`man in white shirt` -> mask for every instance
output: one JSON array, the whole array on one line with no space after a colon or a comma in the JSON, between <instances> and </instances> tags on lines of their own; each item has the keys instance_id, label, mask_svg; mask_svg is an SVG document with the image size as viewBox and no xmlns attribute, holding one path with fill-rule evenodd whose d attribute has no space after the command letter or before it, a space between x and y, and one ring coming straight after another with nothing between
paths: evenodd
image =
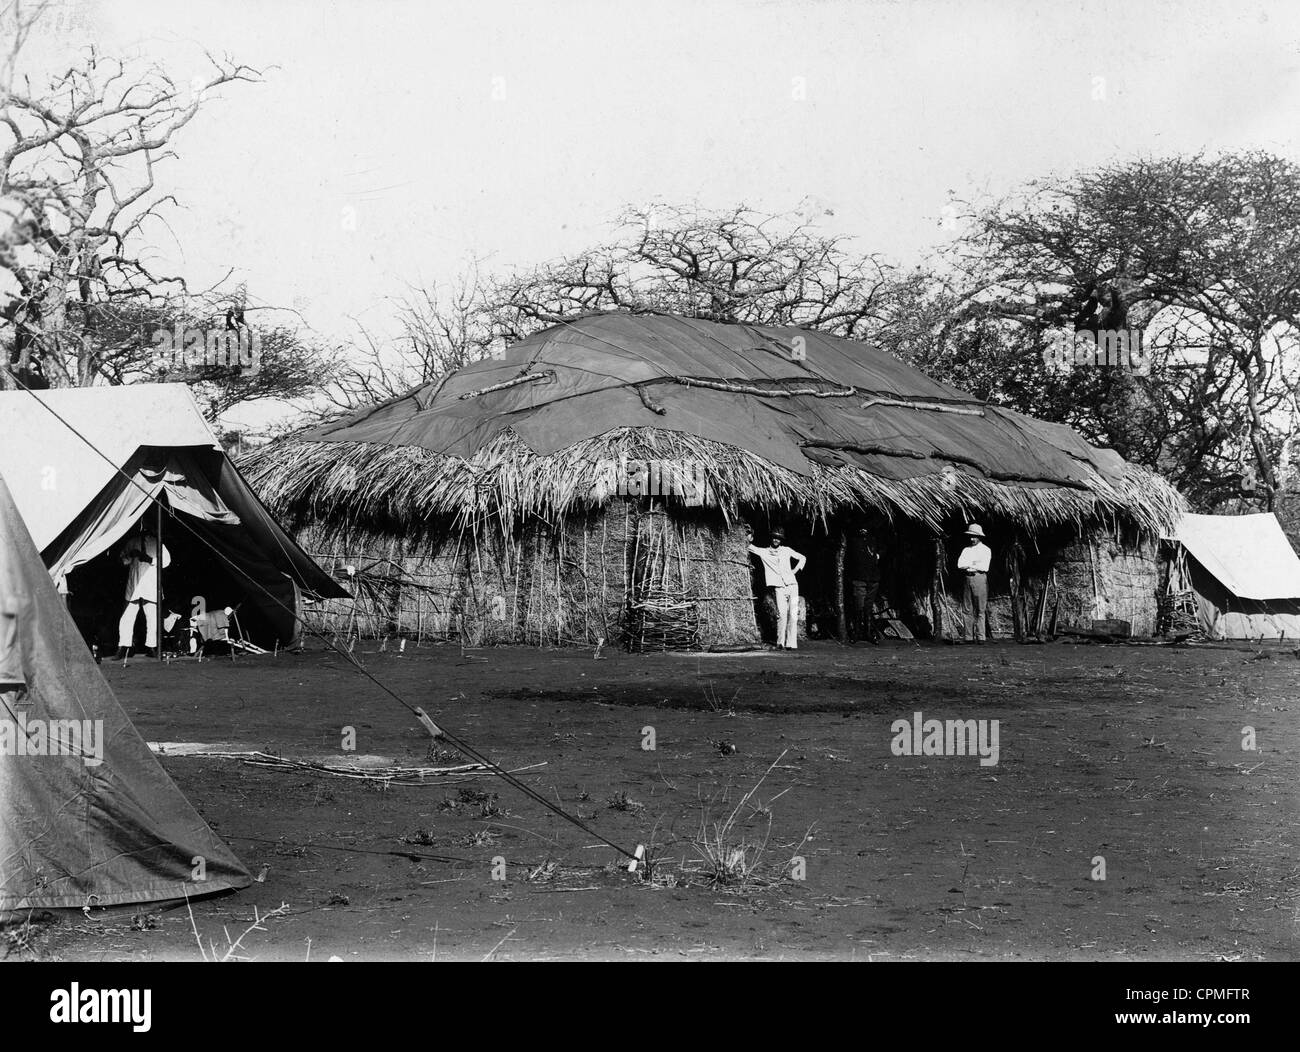
<instances>
[{"instance_id":1,"label":"man in white shirt","mask_svg":"<svg viewBox=\"0 0 1300 1052\"><path fill-rule=\"evenodd\" d=\"M965 575L963 604L967 640L981 644L985 643L985 612L987 601L987 576L991 560L991 551L983 542L984 532L978 524L971 523L966 530L967 547L962 550L957 563L958 570Z\"/></svg>"},{"instance_id":2,"label":"man in white shirt","mask_svg":"<svg viewBox=\"0 0 1300 1052\"><path fill-rule=\"evenodd\" d=\"M128 568L125 609L119 624L119 647L117 659L125 659L131 647L138 615L143 611L146 624L146 649L154 653L158 645L157 631L158 613L157 609L159 558L159 546L156 538L150 534L128 542L121 558ZM165 569L170 563L170 554L163 545L161 567Z\"/></svg>"},{"instance_id":3,"label":"man in white shirt","mask_svg":"<svg viewBox=\"0 0 1300 1052\"><path fill-rule=\"evenodd\" d=\"M784 532L775 528L771 533L769 548L759 548L751 542L746 549L759 558L764 568L766 585L774 589L777 607L777 649L797 649L798 621L798 587L795 575L804 567L806 560L803 555L784 545Z\"/></svg>"}]
</instances>

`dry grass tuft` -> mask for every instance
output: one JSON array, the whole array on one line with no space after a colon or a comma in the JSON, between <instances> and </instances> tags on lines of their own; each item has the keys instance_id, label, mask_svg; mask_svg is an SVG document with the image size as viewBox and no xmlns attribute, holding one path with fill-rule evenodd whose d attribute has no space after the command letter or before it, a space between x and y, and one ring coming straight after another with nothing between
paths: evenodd
<instances>
[{"instance_id":1,"label":"dry grass tuft","mask_svg":"<svg viewBox=\"0 0 1300 1052\"><path fill-rule=\"evenodd\" d=\"M644 804L634 799L625 791L617 791L610 799L607 804L607 808L618 811L634 813L644 809Z\"/></svg>"},{"instance_id":2,"label":"dry grass tuft","mask_svg":"<svg viewBox=\"0 0 1300 1052\"><path fill-rule=\"evenodd\" d=\"M4 949L4 957L16 956L23 958L34 958L38 956L37 943L41 928L33 919L33 915L30 911L27 916L20 921L0 925L0 944Z\"/></svg>"},{"instance_id":3,"label":"dry grass tuft","mask_svg":"<svg viewBox=\"0 0 1300 1052\"><path fill-rule=\"evenodd\" d=\"M770 805L757 805L753 802L760 787L787 754L783 751L749 791L745 793L721 822L711 820L706 809L702 815L699 829L692 843L702 865L692 871L692 876L710 887L742 892L757 890L781 882L785 877L766 874L761 867L769 843L773 816ZM745 827L753 817L766 821L761 836L752 836L745 831Z\"/></svg>"}]
</instances>

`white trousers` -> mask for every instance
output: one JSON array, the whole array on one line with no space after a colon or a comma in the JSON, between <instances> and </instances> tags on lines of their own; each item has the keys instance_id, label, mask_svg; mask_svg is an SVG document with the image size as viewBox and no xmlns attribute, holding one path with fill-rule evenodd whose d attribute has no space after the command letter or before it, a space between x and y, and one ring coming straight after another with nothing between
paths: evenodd
<instances>
[{"instance_id":1,"label":"white trousers","mask_svg":"<svg viewBox=\"0 0 1300 1052\"><path fill-rule=\"evenodd\" d=\"M119 647L131 647L136 623L141 608L143 608L146 626L146 647L157 647L157 607L155 603L145 600L128 602L119 624Z\"/></svg>"},{"instance_id":2,"label":"white trousers","mask_svg":"<svg viewBox=\"0 0 1300 1052\"><path fill-rule=\"evenodd\" d=\"M792 649L797 648L798 628L798 584L775 587L778 624L777 629L777 645Z\"/></svg>"}]
</instances>

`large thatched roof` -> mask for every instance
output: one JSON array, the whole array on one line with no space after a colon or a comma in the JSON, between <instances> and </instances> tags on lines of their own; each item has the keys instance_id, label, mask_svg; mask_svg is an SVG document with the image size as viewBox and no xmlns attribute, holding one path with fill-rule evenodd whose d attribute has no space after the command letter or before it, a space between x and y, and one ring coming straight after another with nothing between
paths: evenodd
<instances>
[{"instance_id":1,"label":"large thatched roof","mask_svg":"<svg viewBox=\"0 0 1300 1052\"><path fill-rule=\"evenodd\" d=\"M866 344L793 328L728 325L666 316L607 313L557 325L406 395L248 455L240 465L271 506L290 516L343 523L387 522L417 527L452 518L466 524L535 513L552 518L611 499L603 461L616 458L702 461L713 498L728 512L746 505L773 506L816 517L854 506L919 520L937 528L952 515L996 514L1030 528L1095 519L1125 520L1152 533L1168 529L1182 509L1181 497L1162 479L1088 443L1071 429L983 403Z\"/></svg>"}]
</instances>

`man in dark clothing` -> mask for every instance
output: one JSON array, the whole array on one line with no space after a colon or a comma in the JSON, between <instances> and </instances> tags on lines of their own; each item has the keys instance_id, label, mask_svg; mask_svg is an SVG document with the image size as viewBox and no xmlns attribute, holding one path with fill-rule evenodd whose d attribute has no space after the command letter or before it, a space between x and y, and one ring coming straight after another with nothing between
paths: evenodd
<instances>
[{"instance_id":1,"label":"man in dark clothing","mask_svg":"<svg viewBox=\"0 0 1300 1052\"><path fill-rule=\"evenodd\" d=\"M881 560L879 552L868 528L863 525L852 532L845 553L845 574L849 587L849 599L851 612L850 637L855 640L865 639L873 644L880 642L875 628L874 609L880 586L881 574Z\"/></svg>"}]
</instances>

